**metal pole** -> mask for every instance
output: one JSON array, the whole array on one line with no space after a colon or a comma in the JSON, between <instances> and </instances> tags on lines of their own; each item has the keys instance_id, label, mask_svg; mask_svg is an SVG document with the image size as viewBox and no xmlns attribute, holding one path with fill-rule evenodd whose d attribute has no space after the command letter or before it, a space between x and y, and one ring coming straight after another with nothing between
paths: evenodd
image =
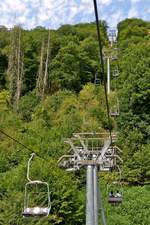
<instances>
[{"instance_id":1,"label":"metal pole","mask_svg":"<svg viewBox=\"0 0 150 225\"><path fill-rule=\"evenodd\" d=\"M113 37L111 37L111 42L110 40L111 43L111 47L113 47Z\"/></svg>"},{"instance_id":2,"label":"metal pole","mask_svg":"<svg viewBox=\"0 0 150 225\"><path fill-rule=\"evenodd\" d=\"M27 172L27 179L30 183L31 181L29 174L30 170L30 165L31 161L35 155L35 153L32 153L31 156L28 161Z\"/></svg>"},{"instance_id":3,"label":"metal pole","mask_svg":"<svg viewBox=\"0 0 150 225\"><path fill-rule=\"evenodd\" d=\"M86 225L94 225L94 206L93 191L93 166L89 165L87 167L86 187Z\"/></svg>"},{"instance_id":4,"label":"metal pole","mask_svg":"<svg viewBox=\"0 0 150 225\"><path fill-rule=\"evenodd\" d=\"M97 171L97 166L94 166L93 171L93 177L94 191L94 223L95 221L94 225L98 225L98 186Z\"/></svg>"},{"instance_id":5,"label":"metal pole","mask_svg":"<svg viewBox=\"0 0 150 225\"><path fill-rule=\"evenodd\" d=\"M102 197L101 193L100 184L98 190L99 201L99 205L101 212L101 216L103 225L107 225L105 213L103 206ZM100 182L99 181L99 183L100 183Z\"/></svg>"},{"instance_id":6,"label":"metal pole","mask_svg":"<svg viewBox=\"0 0 150 225\"><path fill-rule=\"evenodd\" d=\"M111 93L110 92L110 59L108 55L107 60L107 94Z\"/></svg>"}]
</instances>

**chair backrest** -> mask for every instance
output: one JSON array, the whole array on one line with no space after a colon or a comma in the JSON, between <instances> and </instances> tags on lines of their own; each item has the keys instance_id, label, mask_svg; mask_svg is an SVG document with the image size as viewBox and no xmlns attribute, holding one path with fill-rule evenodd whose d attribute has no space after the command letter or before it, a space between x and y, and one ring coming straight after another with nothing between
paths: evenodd
<instances>
[{"instance_id":1,"label":"chair backrest","mask_svg":"<svg viewBox=\"0 0 150 225\"><path fill-rule=\"evenodd\" d=\"M34 194L37 194L37 197L39 197L38 195L40 194L40 190L42 190L42 192L44 196L44 197L47 201L46 202L48 203L43 206L50 209L51 207L50 195L49 186L47 182L43 182L38 180L34 180L36 181L31 181L27 183L26 182L25 188L25 192L24 205L24 209L26 208L30 208L30 201L29 203L30 199L28 198L32 198ZM34 200L33 198L33 202L34 204ZM35 191L36 189L36 193Z\"/></svg>"}]
</instances>

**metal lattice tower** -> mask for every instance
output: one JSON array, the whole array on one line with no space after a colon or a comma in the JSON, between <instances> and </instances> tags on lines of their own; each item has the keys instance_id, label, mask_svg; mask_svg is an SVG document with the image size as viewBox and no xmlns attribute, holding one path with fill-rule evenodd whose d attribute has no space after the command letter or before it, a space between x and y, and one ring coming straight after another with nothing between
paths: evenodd
<instances>
[{"instance_id":1,"label":"metal lattice tower","mask_svg":"<svg viewBox=\"0 0 150 225\"><path fill-rule=\"evenodd\" d=\"M106 220L103 206L101 197L101 193L98 187L98 179L97 172L101 171L105 172L113 170L116 166L118 161L122 161L117 153L119 149L118 147L114 145L116 138L115 134L112 135L112 142L109 134L105 133L74 133L72 138L68 138L65 142L70 145L70 154L62 156L58 161L58 165L68 171L74 171L79 170L82 168L86 168L86 225L98 225L98 198L100 201L101 213L102 217L103 225L106 225Z\"/></svg>"},{"instance_id":2,"label":"metal lattice tower","mask_svg":"<svg viewBox=\"0 0 150 225\"><path fill-rule=\"evenodd\" d=\"M112 48L114 42L116 42L116 36L117 38L116 30L114 29L110 29L112 30L109 30L108 34L111 45Z\"/></svg>"}]
</instances>

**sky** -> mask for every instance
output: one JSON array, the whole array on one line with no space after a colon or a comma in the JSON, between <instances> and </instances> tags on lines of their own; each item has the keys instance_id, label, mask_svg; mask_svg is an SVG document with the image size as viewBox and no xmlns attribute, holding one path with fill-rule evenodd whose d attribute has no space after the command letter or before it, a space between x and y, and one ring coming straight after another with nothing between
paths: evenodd
<instances>
[{"instance_id":1,"label":"sky","mask_svg":"<svg viewBox=\"0 0 150 225\"><path fill-rule=\"evenodd\" d=\"M56 29L64 24L74 24L94 21L95 17L94 18L93 0L0 0L0 25L3 25L9 28L13 26L14 24L18 24L22 26L26 29L31 29L37 26L41 26L49 28ZM105 20L111 28L115 28L118 22L126 18L141 18L150 21L150 0L97 0L99 14L99 18Z\"/></svg>"}]
</instances>

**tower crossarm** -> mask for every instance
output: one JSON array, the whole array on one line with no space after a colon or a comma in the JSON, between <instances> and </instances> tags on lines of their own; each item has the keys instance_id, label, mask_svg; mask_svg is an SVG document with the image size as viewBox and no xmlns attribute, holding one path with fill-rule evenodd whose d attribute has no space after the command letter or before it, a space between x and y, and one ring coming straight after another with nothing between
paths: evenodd
<instances>
[{"instance_id":1,"label":"tower crossarm","mask_svg":"<svg viewBox=\"0 0 150 225\"><path fill-rule=\"evenodd\" d=\"M85 143L79 134L74 134L75 137L78 138L85 151L88 151L88 149L86 145L85 144Z\"/></svg>"},{"instance_id":2,"label":"tower crossarm","mask_svg":"<svg viewBox=\"0 0 150 225\"><path fill-rule=\"evenodd\" d=\"M79 154L76 147L73 143L71 139L68 139L64 142L70 145L71 147L71 148L78 157L79 161L81 158Z\"/></svg>"},{"instance_id":3,"label":"tower crossarm","mask_svg":"<svg viewBox=\"0 0 150 225\"><path fill-rule=\"evenodd\" d=\"M111 143L111 139L106 139L108 140L105 140L103 148L102 148L99 156L98 159L100 161L103 159L105 154L110 147Z\"/></svg>"}]
</instances>

